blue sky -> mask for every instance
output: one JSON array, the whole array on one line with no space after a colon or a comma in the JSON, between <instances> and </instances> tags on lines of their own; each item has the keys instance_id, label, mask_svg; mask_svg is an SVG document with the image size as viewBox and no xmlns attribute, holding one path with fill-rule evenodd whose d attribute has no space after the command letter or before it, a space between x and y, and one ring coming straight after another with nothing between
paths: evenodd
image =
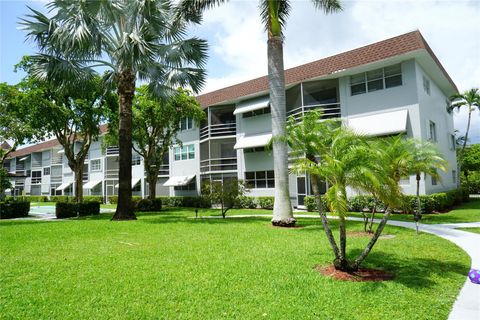
<instances>
[{"instance_id":1,"label":"blue sky","mask_svg":"<svg viewBox=\"0 0 480 320\"><path fill-rule=\"evenodd\" d=\"M343 1L344 9L343 13L326 16L322 12L313 10L310 1L292 0L292 11L287 24L284 52L285 66L291 67L417 29L420 30L447 71L451 76L461 91L480 86L480 36L478 22L480 14L480 0L359 0ZM266 50L266 37L258 15L258 1L232 1L207 13L201 26L191 27L191 34L208 40L209 44L208 80L204 92L206 92L266 74L267 69ZM23 75L13 73L13 67L23 55L36 52L34 45L24 41L25 33L17 29L19 18L28 12L26 5L42 10L47 1L22 1L0 0L0 82L17 83ZM477 111L473 116L472 141L480 143L480 115ZM455 126L463 132L466 122L465 112L455 114Z\"/></svg>"}]
</instances>

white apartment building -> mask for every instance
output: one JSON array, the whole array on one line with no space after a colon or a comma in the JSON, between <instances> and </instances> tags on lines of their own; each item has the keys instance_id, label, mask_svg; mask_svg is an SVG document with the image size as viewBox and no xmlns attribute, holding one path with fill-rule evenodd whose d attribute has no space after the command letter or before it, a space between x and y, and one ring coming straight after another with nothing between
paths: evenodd
<instances>
[{"instance_id":1,"label":"white apartment building","mask_svg":"<svg viewBox=\"0 0 480 320\"><path fill-rule=\"evenodd\" d=\"M454 132L452 115L446 113L446 100L457 88L418 30L399 36L289 69L285 71L287 108L287 115L297 117L313 109L322 109L326 118L342 118L345 124L362 133L374 136L386 136L403 132L409 137L435 141L449 163L449 171L442 174L442 181L436 181L429 176L423 176L420 187L422 195L457 188L457 169ZM274 196L273 154L264 148L271 137L271 121L267 77L265 76L208 93L197 97L207 116L207 121L198 125L185 118L179 138L183 143L183 147L174 146L165 160L159 176L157 195L196 195L200 193L201 183L204 179L220 180L234 177L246 181L252 196ZM12 194L42 195L71 194L74 178L60 147L55 139L15 151L4 164L10 172L27 175L22 179L15 179ZM84 185L85 194L109 196L117 193L118 175L118 150L114 148L101 149L101 140L93 143L85 164ZM291 200L294 206L302 206L304 197L312 193L308 175L291 175L289 182ZM134 195L146 195L148 190L141 157L134 153L132 164L132 184ZM415 176L401 180L402 187L407 194L415 194Z\"/></svg>"}]
</instances>

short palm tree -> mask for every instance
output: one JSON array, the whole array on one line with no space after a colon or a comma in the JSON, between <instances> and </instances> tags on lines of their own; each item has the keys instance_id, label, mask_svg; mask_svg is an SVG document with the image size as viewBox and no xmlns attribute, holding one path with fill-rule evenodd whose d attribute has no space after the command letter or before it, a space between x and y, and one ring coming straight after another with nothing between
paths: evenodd
<instances>
[{"instance_id":1,"label":"short palm tree","mask_svg":"<svg viewBox=\"0 0 480 320\"><path fill-rule=\"evenodd\" d=\"M164 96L174 92L176 87L188 86L197 93L204 83L205 75L203 68L206 58L206 42L195 38L184 39L188 22L199 22L199 16L194 14L180 15L170 0L145 0L133 1L129 0L97 1L53 0L47 6L53 16L49 17L31 8L32 13L22 20L21 24L28 33L28 38L34 40L39 47L40 53L32 57L35 68L34 73L36 77L57 83L62 86L78 86L82 80L94 74L96 67L108 69L107 80L117 88L119 104L119 196L117 209L113 219L122 220L135 219L131 198L132 118L132 102L135 92L135 86L137 79L147 83L152 95Z\"/></svg>"},{"instance_id":2,"label":"short palm tree","mask_svg":"<svg viewBox=\"0 0 480 320\"><path fill-rule=\"evenodd\" d=\"M449 113L455 109L459 110L464 107L466 107L468 112L468 117L467 126L464 138L463 137L462 155L464 151L468 140L468 136L470 128L471 122L471 117L472 113L475 109L480 110L480 90L477 88L473 88L461 94L457 93L451 96L449 105L447 106L447 110Z\"/></svg>"},{"instance_id":3,"label":"short palm tree","mask_svg":"<svg viewBox=\"0 0 480 320\"><path fill-rule=\"evenodd\" d=\"M410 172L416 176L416 186L417 208L415 218L418 234L418 222L421 218L420 184L421 178L421 174L429 175L436 180L441 181L441 177L438 172L438 170L446 171L448 163L442 156L439 151L437 145L431 142L419 140L421 141L413 141L412 143L410 163Z\"/></svg>"},{"instance_id":4,"label":"short palm tree","mask_svg":"<svg viewBox=\"0 0 480 320\"><path fill-rule=\"evenodd\" d=\"M283 30L291 8L291 1L285 0L259 0L260 14L268 35L268 47L267 51L268 61L268 79L270 95L270 100L272 120L272 134L274 138L285 136L286 103L283 55ZM275 199L273 213L272 224L279 226L293 226L296 221L293 216L292 208L290 200L288 182L288 152L286 143L280 139L273 139L273 149L275 180ZM228 1L226 0L183 0L181 6L185 15L194 15L207 9ZM322 10L326 13L336 12L342 9L339 0L312 0L314 7Z\"/></svg>"},{"instance_id":5,"label":"short palm tree","mask_svg":"<svg viewBox=\"0 0 480 320\"><path fill-rule=\"evenodd\" d=\"M349 261L346 254L346 243L347 187L364 192L374 190L381 200L388 204L395 204L399 196L398 184L390 177L385 169L384 157L381 150L376 148L369 140L334 122L328 121L321 121L321 114L317 112L311 112L302 118L301 123L296 123L293 119L289 119L286 139L293 150L299 155L303 153L305 157L298 157L292 169L296 173L306 172L312 177L312 181L326 180L329 186L326 196L331 212L339 217L340 224L339 233L339 247L333 237L324 213L319 206L323 226L329 240L335 256L334 264L337 269L349 271L357 269L368 254L381 233L388 218L388 213L384 218L371 241L359 257L353 261ZM313 188L318 205L320 198L318 188Z\"/></svg>"}]
</instances>

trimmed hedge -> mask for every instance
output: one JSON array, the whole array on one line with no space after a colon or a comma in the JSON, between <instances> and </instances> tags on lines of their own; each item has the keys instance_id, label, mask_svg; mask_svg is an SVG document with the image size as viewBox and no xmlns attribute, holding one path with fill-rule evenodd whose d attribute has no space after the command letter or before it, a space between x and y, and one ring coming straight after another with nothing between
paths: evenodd
<instances>
[{"instance_id":1,"label":"trimmed hedge","mask_svg":"<svg viewBox=\"0 0 480 320\"><path fill-rule=\"evenodd\" d=\"M55 211L57 219L61 219L66 218L81 216L98 215L100 212L100 203L98 202L76 203L57 202Z\"/></svg>"},{"instance_id":2,"label":"trimmed hedge","mask_svg":"<svg viewBox=\"0 0 480 320\"><path fill-rule=\"evenodd\" d=\"M17 201L36 202L48 202L48 196L15 196L17 197L10 196L6 196L5 199L7 201L12 201L19 202Z\"/></svg>"},{"instance_id":3,"label":"trimmed hedge","mask_svg":"<svg viewBox=\"0 0 480 320\"><path fill-rule=\"evenodd\" d=\"M304 205L306 208L308 212L318 211L317 210L317 206L316 201L314 196L306 196L304 199ZM326 198L323 196L321 196L321 198L323 206L323 210L326 212L330 211L330 207L328 202Z\"/></svg>"},{"instance_id":4,"label":"trimmed hedge","mask_svg":"<svg viewBox=\"0 0 480 320\"><path fill-rule=\"evenodd\" d=\"M445 212L455 205L460 204L469 200L469 193L464 189L458 189L429 195L420 195L420 200L421 214L430 214L433 212ZM383 212L385 208L385 205L371 196L360 195L348 198L348 210L352 212L372 211L376 200L376 212ZM401 206L395 210L403 213L412 214L416 211L417 205L417 197L414 195L405 195ZM317 211L315 199L313 196L308 196L303 199L308 212ZM322 197L325 211L328 211L328 207L326 199Z\"/></svg>"},{"instance_id":5,"label":"trimmed hedge","mask_svg":"<svg viewBox=\"0 0 480 320\"><path fill-rule=\"evenodd\" d=\"M243 196L238 198L238 201L236 205L237 208L250 209L256 209L257 207L257 202L255 197L247 196Z\"/></svg>"},{"instance_id":6,"label":"trimmed hedge","mask_svg":"<svg viewBox=\"0 0 480 320\"><path fill-rule=\"evenodd\" d=\"M136 211L143 212L154 212L161 211L162 207L162 200L159 198L157 198L153 200L147 199L141 199L136 205Z\"/></svg>"},{"instance_id":7,"label":"trimmed hedge","mask_svg":"<svg viewBox=\"0 0 480 320\"><path fill-rule=\"evenodd\" d=\"M113 204L118 204L118 196L109 196L108 199L108 203ZM135 204L139 202L142 198L141 196L132 196L132 202Z\"/></svg>"},{"instance_id":8,"label":"trimmed hedge","mask_svg":"<svg viewBox=\"0 0 480 320\"><path fill-rule=\"evenodd\" d=\"M265 209L272 210L274 205L274 197L258 197L257 199L258 205L261 207L259 208Z\"/></svg>"},{"instance_id":9,"label":"trimmed hedge","mask_svg":"<svg viewBox=\"0 0 480 320\"><path fill-rule=\"evenodd\" d=\"M157 199L161 199L163 205L170 207L187 207L206 208L210 208L211 204L210 200L206 197L202 196L175 196L173 197L163 196L161 197L157 197Z\"/></svg>"},{"instance_id":10,"label":"trimmed hedge","mask_svg":"<svg viewBox=\"0 0 480 320\"><path fill-rule=\"evenodd\" d=\"M14 218L27 217L30 209L30 202L26 201L13 201L9 200L4 202L0 202L0 219L9 219Z\"/></svg>"}]
</instances>

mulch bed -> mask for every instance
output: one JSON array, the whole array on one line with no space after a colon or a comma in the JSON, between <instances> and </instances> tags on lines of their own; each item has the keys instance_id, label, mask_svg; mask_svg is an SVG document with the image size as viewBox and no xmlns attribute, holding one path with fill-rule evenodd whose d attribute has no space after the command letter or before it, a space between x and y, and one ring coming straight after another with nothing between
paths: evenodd
<instances>
[{"instance_id":1,"label":"mulch bed","mask_svg":"<svg viewBox=\"0 0 480 320\"><path fill-rule=\"evenodd\" d=\"M338 270L337 271L333 265L324 266L316 265L315 269L323 275L342 281L363 282L375 282L392 280L394 277L394 275L382 270L362 268L354 272L346 272Z\"/></svg>"}]
</instances>

